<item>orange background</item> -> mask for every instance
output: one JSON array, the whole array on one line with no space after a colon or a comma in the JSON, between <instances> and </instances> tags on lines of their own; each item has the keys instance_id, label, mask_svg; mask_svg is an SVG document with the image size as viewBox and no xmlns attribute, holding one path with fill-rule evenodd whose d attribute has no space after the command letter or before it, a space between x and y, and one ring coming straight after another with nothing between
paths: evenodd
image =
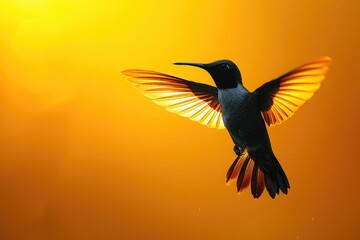
<instances>
[{"instance_id":1,"label":"orange background","mask_svg":"<svg viewBox=\"0 0 360 240\"><path fill-rule=\"evenodd\" d=\"M360 214L359 169L359 81L359 3L355 1L229 1L169 1L1 0L0 6L0 239L265 239L359 239ZM225 186L225 174L235 157L231 140L226 131L214 130L165 111L140 94L120 73L123 69L136 68L156 70L176 75L196 81L213 84L209 76L201 69L171 65L176 61L208 62L223 58L233 59L241 69L245 85L251 90L301 64L324 55L332 57L334 61L322 87L292 118L280 125L269 129L274 151L286 172L291 184L290 194L277 196L273 201L266 192L259 200L253 200L249 191L237 196L234 186Z\"/></svg>"}]
</instances>

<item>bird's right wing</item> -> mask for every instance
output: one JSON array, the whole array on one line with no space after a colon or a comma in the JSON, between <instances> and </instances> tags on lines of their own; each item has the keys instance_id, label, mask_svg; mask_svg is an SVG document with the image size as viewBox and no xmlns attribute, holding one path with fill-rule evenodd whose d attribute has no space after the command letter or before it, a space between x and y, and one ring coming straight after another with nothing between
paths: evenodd
<instances>
[{"instance_id":1,"label":"bird's right wing","mask_svg":"<svg viewBox=\"0 0 360 240\"><path fill-rule=\"evenodd\" d=\"M194 82L158 72L152 71L133 69L122 71L124 75L131 77L128 80L135 83L136 88L140 89L144 95L152 99L157 104L165 107L169 111L191 119L212 128L222 129L225 128L222 118L222 114L218 98L218 92L217 88L209 85Z\"/></svg>"},{"instance_id":2,"label":"bird's right wing","mask_svg":"<svg viewBox=\"0 0 360 240\"><path fill-rule=\"evenodd\" d=\"M322 57L299 67L281 76L276 79L266 83L254 91L254 94L256 98L264 119L268 126L279 124L293 115L296 110L313 96L314 92L320 87L320 83L324 80L326 74L329 68L328 67L331 62L331 58L327 57Z\"/></svg>"}]
</instances>

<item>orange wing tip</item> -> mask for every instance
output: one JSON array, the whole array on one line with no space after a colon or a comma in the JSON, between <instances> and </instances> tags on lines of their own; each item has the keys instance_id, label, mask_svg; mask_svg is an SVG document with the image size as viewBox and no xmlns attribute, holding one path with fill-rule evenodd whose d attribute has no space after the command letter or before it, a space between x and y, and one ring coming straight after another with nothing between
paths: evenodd
<instances>
[{"instance_id":1,"label":"orange wing tip","mask_svg":"<svg viewBox=\"0 0 360 240\"><path fill-rule=\"evenodd\" d=\"M133 77L137 76L136 75L136 70L134 69L127 69L129 70L125 70L121 71L122 74L126 76Z\"/></svg>"},{"instance_id":2,"label":"orange wing tip","mask_svg":"<svg viewBox=\"0 0 360 240\"><path fill-rule=\"evenodd\" d=\"M318 58L310 62L309 62L306 64L305 65L315 64L319 63L320 64L324 64L328 65L332 62L332 58L328 56L325 56Z\"/></svg>"},{"instance_id":3,"label":"orange wing tip","mask_svg":"<svg viewBox=\"0 0 360 240\"><path fill-rule=\"evenodd\" d=\"M135 69L129 69L121 71L121 73L127 76L136 78L140 78L153 77L153 75L160 76L166 76L168 75L164 74L154 71L149 70Z\"/></svg>"},{"instance_id":4,"label":"orange wing tip","mask_svg":"<svg viewBox=\"0 0 360 240\"><path fill-rule=\"evenodd\" d=\"M317 60L324 62L332 62L332 58L328 56L324 56L320 58Z\"/></svg>"}]
</instances>

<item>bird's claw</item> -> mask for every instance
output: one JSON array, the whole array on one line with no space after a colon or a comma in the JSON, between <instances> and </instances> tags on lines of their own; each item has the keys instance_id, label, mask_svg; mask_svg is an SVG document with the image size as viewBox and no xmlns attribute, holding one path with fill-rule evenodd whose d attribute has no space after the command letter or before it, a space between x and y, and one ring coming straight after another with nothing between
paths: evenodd
<instances>
[{"instance_id":1,"label":"bird's claw","mask_svg":"<svg viewBox=\"0 0 360 240\"><path fill-rule=\"evenodd\" d=\"M241 155L243 151L239 146L236 145L235 144L233 149L236 155L239 156Z\"/></svg>"}]
</instances>

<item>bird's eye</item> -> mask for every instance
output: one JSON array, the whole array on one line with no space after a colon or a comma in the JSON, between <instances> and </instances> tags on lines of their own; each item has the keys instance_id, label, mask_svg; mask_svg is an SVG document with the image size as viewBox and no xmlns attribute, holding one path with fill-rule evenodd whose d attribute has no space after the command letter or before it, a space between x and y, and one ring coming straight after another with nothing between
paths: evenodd
<instances>
[{"instance_id":1,"label":"bird's eye","mask_svg":"<svg viewBox=\"0 0 360 240\"><path fill-rule=\"evenodd\" d=\"M219 66L224 69L229 69L230 67L228 64L224 63L223 63Z\"/></svg>"}]
</instances>

